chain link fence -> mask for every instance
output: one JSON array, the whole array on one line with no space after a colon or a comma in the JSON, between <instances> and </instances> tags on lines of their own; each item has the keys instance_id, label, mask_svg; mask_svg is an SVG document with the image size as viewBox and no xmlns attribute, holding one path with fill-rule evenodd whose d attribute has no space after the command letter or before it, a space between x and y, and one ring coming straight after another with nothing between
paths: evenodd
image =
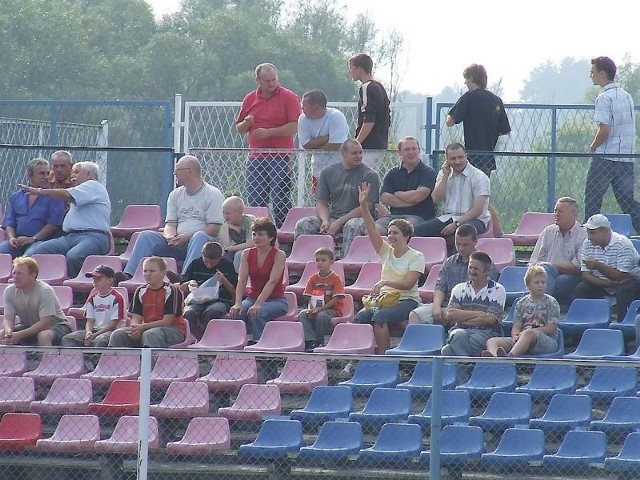
<instances>
[{"instance_id":1,"label":"chain link fence","mask_svg":"<svg viewBox=\"0 0 640 480\"><path fill-rule=\"evenodd\" d=\"M3 347L0 374L0 472L3 478L41 480L65 479L266 478L426 478L455 478L461 475L482 479L511 478L517 475L527 478L639 478L640 452L636 430L640 425L640 398L636 396L638 371L636 364L549 360L366 356L338 356L182 350L157 351L141 350L33 349ZM343 374L346 362L355 363L352 374Z\"/></svg>"}]
</instances>

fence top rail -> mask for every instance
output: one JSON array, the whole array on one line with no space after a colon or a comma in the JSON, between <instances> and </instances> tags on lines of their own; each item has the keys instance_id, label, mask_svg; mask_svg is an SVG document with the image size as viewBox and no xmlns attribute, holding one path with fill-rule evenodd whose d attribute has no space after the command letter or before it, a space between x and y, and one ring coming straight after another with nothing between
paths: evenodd
<instances>
[{"instance_id":1,"label":"fence top rail","mask_svg":"<svg viewBox=\"0 0 640 480\"><path fill-rule=\"evenodd\" d=\"M89 105L98 105L102 106L106 105L111 106L173 106L173 99L169 100L14 100L0 99L0 105L54 105L58 106L67 105L80 105L84 106Z\"/></svg>"},{"instance_id":2,"label":"fence top rail","mask_svg":"<svg viewBox=\"0 0 640 480\"><path fill-rule=\"evenodd\" d=\"M219 107L230 106L239 107L243 103L240 101L185 101L184 104L187 107ZM353 107L357 105L357 102L353 101L351 102L328 102L326 106L333 107ZM423 103L419 102L392 102L390 106L423 106Z\"/></svg>"}]
</instances>

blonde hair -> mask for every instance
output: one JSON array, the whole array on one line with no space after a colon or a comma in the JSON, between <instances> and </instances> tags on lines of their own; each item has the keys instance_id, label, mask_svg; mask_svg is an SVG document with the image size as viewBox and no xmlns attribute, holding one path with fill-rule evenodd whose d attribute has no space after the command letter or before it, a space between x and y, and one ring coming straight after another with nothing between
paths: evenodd
<instances>
[{"instance_id":1,"label":"blonde hair","mask_svg":"<svg viewBox=\"0 0 640 480\"><path fill-rule=\"evenodd\" d=\"M153 257L149 257L144 260L143 265L149 263L156 263L156 264L161 271L166 272L167 270L167 264L165 260L161 257L155 256L151 256Z\"/></svg>"},{"instance_id":2,"label":"blonde hair","mask_svg":"<svg viewBox=\"0 0 640 480\"><path fill-rule=\"evenodd\" d=\"M24 265L28 268L30 274L36 274L36 278L39 273L39 268L37 263L32 257L22 257L18 257L13 260L13 267Z\"/></svg>"},{"instance_id":3,"label":"blonde hair","mask_svg":"<svg viewBox=\"0 0 640 480\"><path fill-rule=\"evenodd\" d=\"M524 278L525 284L528 286L530 282L534 277L539 276L544 276L545 280L547 278L547 274L545 270L542 266L538 265L534 265L530 267L529 266L526 272Z\"/></svg>"}]
</instances>

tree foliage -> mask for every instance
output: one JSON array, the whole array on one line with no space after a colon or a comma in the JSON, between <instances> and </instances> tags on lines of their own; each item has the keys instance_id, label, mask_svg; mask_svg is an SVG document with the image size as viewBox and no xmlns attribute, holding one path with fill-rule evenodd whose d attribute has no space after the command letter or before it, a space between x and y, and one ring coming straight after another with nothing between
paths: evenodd
<instances>
[{"instance_id":1,"label":"tree foliage","mask_svg":"<svg viewBox=\"0 0 640 480\"><path fill-rule=\"evenodd\" d=\"M519 91L522 102L556 104L581 102L591 83L589 77L590 61L586 59L577 60L567 56L558 64L549 61L536 67L531 71L529 79L525 80L523 89Z\"/></svg>"}]
</instances>

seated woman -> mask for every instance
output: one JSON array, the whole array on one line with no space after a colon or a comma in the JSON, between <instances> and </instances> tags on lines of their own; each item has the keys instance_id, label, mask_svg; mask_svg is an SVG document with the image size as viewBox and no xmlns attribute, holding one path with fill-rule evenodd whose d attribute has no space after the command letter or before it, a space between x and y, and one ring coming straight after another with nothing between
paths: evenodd
<instances>
[{"instance_id":1,"label":"seated woman","mask_svg":"<svg viewBox=\"0 0 640 480\"><path fill-rule=\"evenodd\" d=\"M235 297L235 303L229 311L231 318L241 318L246 322L250 322L254 342L259 339L267 322L287 313L288 307L284 294L283 274L285 265L285 253L274 246L277 233L274 223L267 218L257 218L252 225L252 239L255 246L244 250L242 254ZM250 289L246 299L243 298L248 278L251 282Z\"/></svg>"},{"instance_id":2,"label":"seated woman","mask_svg":"<svg viewBox=\"0 0 640 480\"><path fill-rule=\"evenodd\" d=\"M411 311L418 307L420 300L418 292L418 281L425 268L425 259L422 253L408 246L409 241L413 234L413 226L408 221L401 219L393 219L388 226L388 242L384 240L378 232L373 218L367 206L367 201L370 185L364 182L359 189L359 198L361 214L364 220L365 227L375 250L380 258L382 263L381 280L374 285L371 291L372 296L395 290L400 292L400 299L397 305L384 307L374 312L366 309L360 310L356 317L357 323L373 323L377 350L377 354L384 354L386 350L390 348L390 337L388 324L406 321Z\"/></svg>"},{"instance_id":3,"label":"seated woman","mask_svg":"<svg viewBox=\"0 0 640 480\"><path fill-rule=\"evenodd\" d=\"M511 337L498 337L490 338L486 343L486 350L482 351L482 356L520 356L526 354L541 354L552 353L558 349L557 325L560 320L560 310L559 305L555 298L545 293L547 274L542 266L536 265L528 268L524 278L528 289L530 293L519 300L515 307L514 322L511 332Z\"/></svg>"},{"instance_id":4,"label":"seated woman","mask_svg":"<svg viewBox=\"0 0 640 480\"><path fill-rule=\"evenodd\" d=\"M147 284L138 287L134 294L130 309L132 315L130 326L116 329L111 335L109 341L108 347L134 347L165 348L184 341L186 332L186 322L182 315L183 309L183 296L178 286L165 283L164 279L167 272L167 265L164 259L160 257L149 257L143 261L143 273Z\"/></svg>"}]
</instances>

